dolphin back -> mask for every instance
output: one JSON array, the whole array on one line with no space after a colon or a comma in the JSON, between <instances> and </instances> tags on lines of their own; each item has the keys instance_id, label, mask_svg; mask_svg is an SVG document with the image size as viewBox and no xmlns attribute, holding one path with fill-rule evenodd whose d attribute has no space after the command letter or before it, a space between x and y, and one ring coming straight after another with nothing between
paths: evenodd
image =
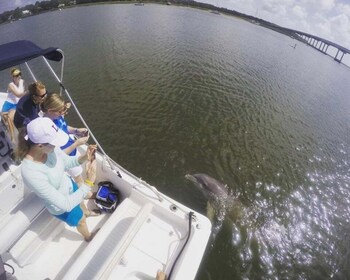
<instances>
[{"instance_id":1,"label":"dolphin back","mask_svg":"<svg viewBox=\"0 0 350 280\"><path fill-rule=\"evenodd\" d=\"M191 175L208 191L211 192L216 195L227 195L228 193L228 191L226 185L211 177L209 175L198 173L199 174L195 174Z\"/></svg>"}]
</instances>

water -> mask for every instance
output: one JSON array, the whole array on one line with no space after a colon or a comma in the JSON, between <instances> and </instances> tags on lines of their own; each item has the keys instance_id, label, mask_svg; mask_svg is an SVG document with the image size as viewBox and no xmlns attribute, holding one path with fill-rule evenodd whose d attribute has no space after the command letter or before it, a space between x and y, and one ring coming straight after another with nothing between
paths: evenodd
<instances>
[{"instance_id":1,"label":"water","mask_svg":"<svg viewBox=\"0 0 350 280\"><path fill-rule=\"evenodd\" d=\"M30 39L42 47L57 46L64 50L67 58L65 82L87 122L108 154L119 163L170 196L201 212L206 214L206 199L183 176L188 173L205 173L227 184L241 203L240 209L227 210L242 213L226 213L222 222L214 221L217 232L210 242L196 279L350 279L350 273L350 165L349 161L350 127L350 90L349 68L299 42L296 49L289 47L296 42L288 37L235 18L184 7L149 5L138 7L131 5L100 5L75 8L44 14L0 27L0 43L21 39ZM9 78L7 72L2 72L0 78L0 90L4 91ZM42 79L53 89L53 82L41 71ZM77 118L71 113L69 123L76 126ZM27 81L30 75L24 71Z\"/></svg>"}]
</instances>

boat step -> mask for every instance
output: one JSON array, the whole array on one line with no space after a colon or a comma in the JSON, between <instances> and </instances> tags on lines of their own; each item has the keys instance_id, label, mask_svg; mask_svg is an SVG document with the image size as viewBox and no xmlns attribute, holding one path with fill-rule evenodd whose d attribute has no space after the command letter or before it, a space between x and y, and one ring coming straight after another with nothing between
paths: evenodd
<instances>
[{"instance_id":1,"label":"boat step","mask_svg":"<svg viewBox=\"0 0 350 280\"><path fill-rule=\"evenodd\" d=\"M10 253L17 264L21 267L34 263L38 258L48 243L52 241L54 237L64 230L65 226L63 222L55 218L46 210L33 222L33 223L30 227L21 238L17 241L15 245L11 248Z\"/></svg>"},{"instance_id":2,"label":"boat step","mask_svg":"<svg viewBox=\"0 0 350 280\"><path fill-rule=\"evenodd\" d=\"M149 203L144 205L143 207L126 198L107 221L96 236L90 243L84 251L75 262L64 277L64 279L107 279L109 274L120 261L123 255L133 240L140 228L147 220L152 210L153 205Z\"/></svg>"},{"instance_id":3,"label":"boat step","mask_svg":"<svg viewBox=\"0 0 350 280\"><path fill-rule=\"evenodd\" d=\"M118 265L123 255L131 243L137 233L143 224L147 219L152 210L153 205L149 203L143 206L139 211L136 217L121 240L119 242L118 246L115 251L110 261L106 262L106 267L99 270L103 273L99 274L97 278L100 279L107 279L117 264Z\"/></svg>"},{"instance_id":4,"label":"boat step","mask_svg":"<svg viewBox=\"0 0 350 280\"><path fill-rule=\"evenodd\" d=\"M44 206L41 200L33 193L32 193L27 196L14 211L16 211L15 214L9 213L9 218L8 222L4 225L1 224L0 235L0 254L1 254L8 250L13 244L30 226L32 222L43 210Z\"/></svg>"}]
</instances>

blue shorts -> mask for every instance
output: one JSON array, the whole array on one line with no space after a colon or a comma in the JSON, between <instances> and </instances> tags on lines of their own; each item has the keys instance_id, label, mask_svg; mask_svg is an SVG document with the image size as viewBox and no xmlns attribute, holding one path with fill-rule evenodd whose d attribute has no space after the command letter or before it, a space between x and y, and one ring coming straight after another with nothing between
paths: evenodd
<instances>
[{"instance_id":1,"label":"blue shorts","mask_svg":"<svg viewBox=\"0 0 350 280\"><path fill-rule=\"evenodd\" d=\"M11 110L16 110L16 104L11 103L7 101L6 100L3 104L3 106L1 112L9 112Z\"/></svg>"},{"instance_id":2,"label":"blue shorts","mask_svg":"<svg viewBox=\"0 0 350 280\"><path fill-rule=\"evenodd\" d=\"M66 212L62 214L58 215L53 215L57 218L65 222L70 226L74 227L78 226L79 222L83 216L83 212L79 204L77 206L73 208L70 212ZM73 188L73 192L75 192L78 188L77 184L73 181L72 180Z\"/></svg>"}]
</instances>

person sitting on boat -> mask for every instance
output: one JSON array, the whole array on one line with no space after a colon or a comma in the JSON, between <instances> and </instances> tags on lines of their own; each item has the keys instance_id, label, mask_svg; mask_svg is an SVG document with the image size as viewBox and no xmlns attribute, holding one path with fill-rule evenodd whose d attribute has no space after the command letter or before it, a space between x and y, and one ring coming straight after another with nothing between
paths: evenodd
<instances>
[{"instance_id":1,"label":"person sitting on boat","mask_svg":"<svg viewBox=\"0 0 350 280\"><path fill-rule=\"evenodd\" d=\"M14 117L14 124L17 129L24 127L32 120L36 119L40 115L41 109L41 104L44 100L47 95L46 87L42 82L38 81L33 83L28 86L29 93L21 98L20 99L17 104L17 108Z\"/></svg>"},{"instance_id":2,"label":"person sitting on boat","mask_svg":"<svg viewBox=\"0 0 350 280\"><path fill-rule=\"evenodd\" d=\"M81 209L80 204L88 193L93 185L96 178L96 161L94 157L96 150L96 145L89 145L86 154L79 157L71 157L65 154L59 147L67 142L68 135L61 130L53 123L51 119L44 117L39 117L30 122L27 127L21 130L19 134L17 153L17 157L22 160L21 173L24 184L43 200L46 208L55 217L66 222L70 226L77 227L78 232L82 235L87 242L91 240L95 233L91 233L88 229L86 222L86 217ZM64 171L86 162L86 180L78 186Z\"/></svg>"},{"instance_id":3,"label":"person sitting on boat","mask_svg":"<svg viewBox=\"0 0 350 280\"><path fill-rule=\"evenodd\" d=\"M1 113L2 117L4 120L7 126L12 142L14 142L14 127L13 125L15 112L16 110L16 106L20 98L26 94L25 85L25 83L21 76L21 70L15 68L11 70L12 81L8 86L7 92L8 92L7 100L4 102Z\"/></svg>"},{"instance_id":4,"label":"person sitting on boat","mask_svg":"<svg viewBox=\"0 0 350 280\"><path fill-rule=\"evenodd\" d=\"M59 128L63 131L69 136L67 142L62 145L61 148L65 153L71 156L77 156L77 147L87 143L89 138L88 134L88 130L85 128L74 128L68 125L64 118L70 106L70 103L64 101L60 95L56 93L53 93L49 96L48 96L42 104L42 109L44 116L50 118L56 125ZM73 177L76 183L83 182L82 173L82 166L78 166L73 168L68 171L69 175ZM79 137L75 140L69 135L75 135Z\"/></svg>"}]
</instances>

